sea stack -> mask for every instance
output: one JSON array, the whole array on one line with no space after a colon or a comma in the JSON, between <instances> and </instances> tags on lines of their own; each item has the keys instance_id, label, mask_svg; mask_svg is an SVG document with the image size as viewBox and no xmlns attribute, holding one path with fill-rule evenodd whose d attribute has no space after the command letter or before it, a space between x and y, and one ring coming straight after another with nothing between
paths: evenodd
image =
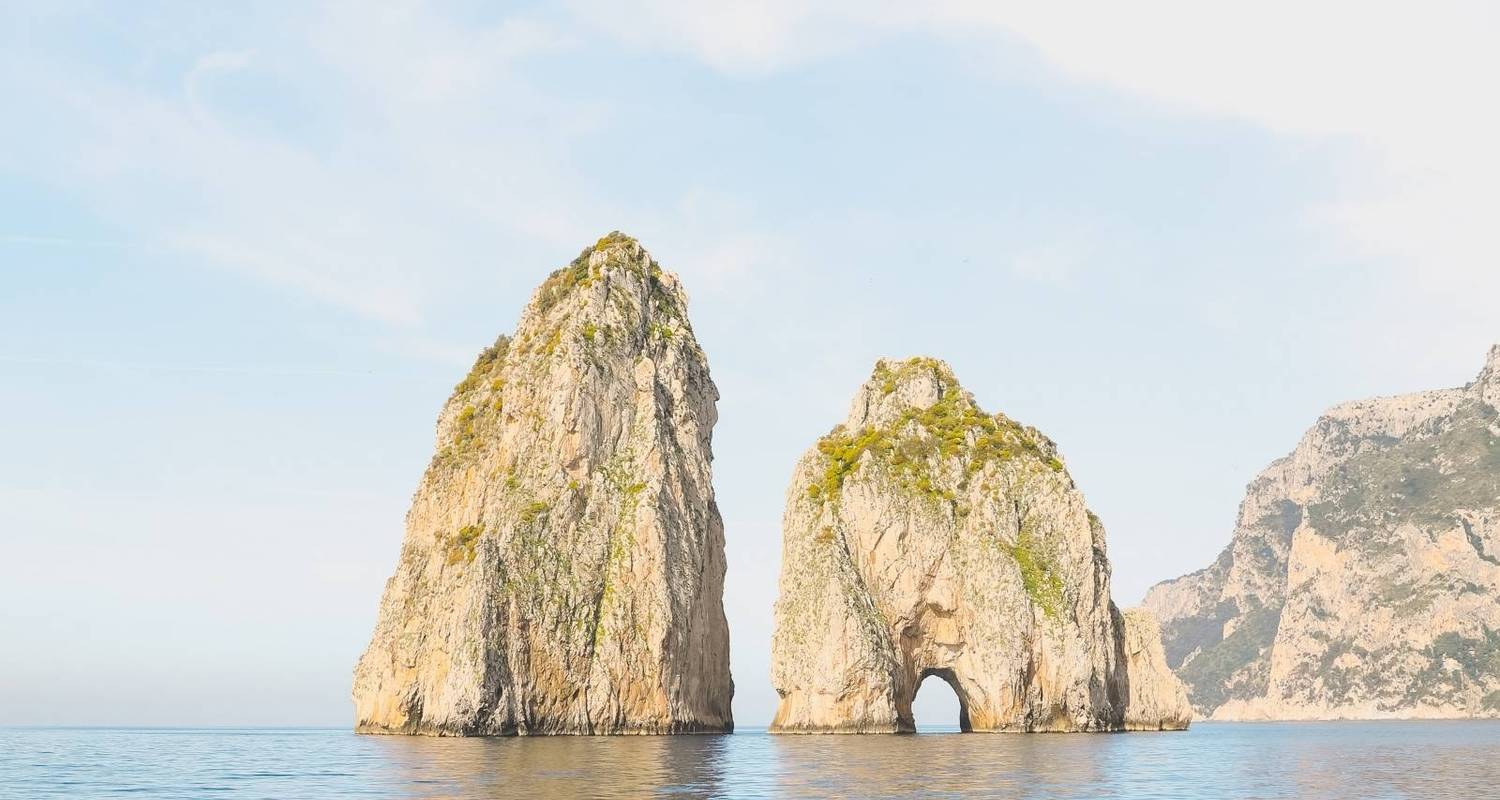
<instances>
[{"instance_id":1,"label":"sea stack","mask_svg":"<svg viewBox=\"0 0 1500 800\"><path fill-rule=\"evenodd\" d=\"M1500 410L1500 346L1495 347L1478 377L1464 387L1347 403L1325 412L1289 455L1270 464L1248 487L1231 540L1216 561L1205 569L1153 587L1145 601L1162 622L1168 663L1187 684L1198 713L1221 720L1500 717Z\"/></svg>"},{"instance_id":2,"label":"sea stack","mask_svg":"<svg viewBox=\"0 0 1500 800\"><path fill-rule=\"evenodd\" d=\"M982 412L945 363L929 358L881 362L855 396L847 418L800 458L788 490L781 578L772 655L772 680L781 700L771 730L782 733L912 732L912 701L922 679L938 675L958 696L964 731L1100 731L1186 728L1191 715L1183 689L1164 662L1154 620L1145 612L1120 613L1111 601L1103 525L1086 507L1051 439L1002 415Z\"/></svg>"},{"instance_id":3,"label":"sea stack","mask_svg":"<svg viewBox=\"0 0 1500 800\"><path fill-rule=\"evenodd\" d=\"M446 735L651 734L731 731L728 631L722 603L725 563L723 529L711 482L711 444L718 394L688 319L684 288L633 239L617 232L604 237L536 289L514 332L483 352L443 407L437 423L436 451L411 504L398 566L385 589L373 638L355 670L353 696L359 732Z\"/></svg>"}]
</instances>

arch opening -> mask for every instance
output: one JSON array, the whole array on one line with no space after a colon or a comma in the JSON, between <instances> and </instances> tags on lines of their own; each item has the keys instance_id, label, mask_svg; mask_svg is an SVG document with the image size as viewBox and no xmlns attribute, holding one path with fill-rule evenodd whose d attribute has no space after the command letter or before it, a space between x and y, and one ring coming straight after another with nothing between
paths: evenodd
<instances>
[{"instance_id":1,"label":"arch opening","mask_svg":"<svg viewBox=\"0 0 1500 800\"><path fill-rule=\"evenodd\" d=\"M919 675L911 705L914 728L919 732L925 727L930 731L943 729L953 725L955 718L959 732L968 733L972 731L966 700L953 669L926 669Z\"/></svg>"}]
</instances>

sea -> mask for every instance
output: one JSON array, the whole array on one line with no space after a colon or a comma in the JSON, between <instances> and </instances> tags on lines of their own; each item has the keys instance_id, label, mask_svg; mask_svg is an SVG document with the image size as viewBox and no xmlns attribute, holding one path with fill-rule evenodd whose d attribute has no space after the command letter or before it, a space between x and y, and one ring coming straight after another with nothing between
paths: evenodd
<instances>
[{"instance_id":1,"label":"sea","mask_svg":"<svg viewBox=\"0 0 1500 800\"><path fill-rule=\"evenodd\" d=\"M357 735L338 729L0 728L0 798L524 798L1169 798L1500 798L1500 722L1394 721L1315 723L1196 723L1186 732L1107 734L964 734L939 728L909 735L773 736L757 730L725 735L637 737L559 737L468 739Z\"/></svg>"}]
</instances>

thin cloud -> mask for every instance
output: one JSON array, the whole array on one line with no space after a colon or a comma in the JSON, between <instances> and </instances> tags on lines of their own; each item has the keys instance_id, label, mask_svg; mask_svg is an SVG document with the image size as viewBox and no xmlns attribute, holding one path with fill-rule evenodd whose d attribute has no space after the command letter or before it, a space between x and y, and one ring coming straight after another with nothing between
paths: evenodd
<instances>
[{"instance_id":1,"label":"thin cloud","mask_svg":"<svg viewBox=\"0 0 1500 800\"><path fill-rule=\"evenodd\" d=\"M580 207L574 195L587 180L571 173L566 147L575 137L597 129L606 115L549 98L512 69L517 60L572 47L571 38L538 21L516 16L476 28L462 27L426 5L387 7L373 14L363 5L328 5L263 33L256 48L219 48L193 57L174 80L141 81L137 72L112 68L86 53L23 44L0 56L0 86L14 115L37 123L0 132L0 169L62 191L134 240L191 265L228 270L364 317L412 330L423 326L431 297L449 294L488 259L453 232L482 230L500 241L566 235ZM31 22L38 43L74 24L66 15L40 15ZM234 94L241 84L299 104L282 110ZM66 241L17 233L0 239L5 244L62 246ZM140 50L179 51L181 39L133 43Z\"/></svg>"},{"instance_id":2,"label":"thin cloud","mask_svg":"<svg viewBox=\"0 0 1500 800\"><path fill-rule=\"evenodd\" d=\"M52 247L111 248L124 248L137 247L138 245L124 241L100 240L93 240L70 237L61 237L15 234L0 234L0 243L16 245L30 245Z\"/></svg>"},{"instance_id":3,"label":"thin cloud","mask_svg":"<svg viewBox=\"0 0 1500 800\"><path fill-rule=\"evenodd\" d=\"M1338 198L1309 203L1304 214L1313 233L1331 235L1389 289L1376 309L1349 330L1354 349L1367 330L1409 303L1413 291L1437 302L1447 292L1451 312L1439 320L1413 320L1410 324L1464 326L1463 339L1485 341L1498 335L1489 300L1500 292L1500 240L1491 221L1500 217L1500 152L1500 106L1487 101L1500 68L1500 10L1490 3L1442 2L1412 7L1351 2L1276 2L1230 7L1179 0L1123 4L1071 2L1044 4L947 1L917 5L886 2L764 2L731 14L687 0L657 0L620 4L577 0L579 19L630 46L685 54L729 75L759 75L788 70L893 36L930 36L985 50L1024 45L1072 81L1106 86L1185 113L1248 121L1292 141L1331 143L1349 167ZM1016 270L1029 276L1057 273L1043 261L1019 262ZM1410 347L1415 339L1403 330L1385 344Z\"/></svg>"},{"instance_id":4,"label":"thin cloud","mask_svg":"<svg viewBox=\"0 0 1500 800\"><path fill-rule=\"evenodd\" d=\"M81 368L135 372L195 373L210 374L249 375L359 377L406 377L387 372L383 373L375 370L359 370L332 368L267 365L201 365L134 362L107 360L42 358L0 356L0 364L27 366Z\"/></svg>"}]
</instances>

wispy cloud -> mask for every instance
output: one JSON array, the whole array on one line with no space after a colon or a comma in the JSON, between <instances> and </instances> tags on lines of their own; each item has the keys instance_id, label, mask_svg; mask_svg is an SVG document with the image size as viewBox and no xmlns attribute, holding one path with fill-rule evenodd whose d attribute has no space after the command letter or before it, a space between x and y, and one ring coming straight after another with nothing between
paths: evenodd
<instances>
[{"instance_id":1,"label":"wispy cloud","mask_svg":"<svg viewBox=\"0 0 1500 800\"><path fill-rule=\"evenodd\" d=\"M400 4L372 11L363 5L328 5L292 18L253 48L206 47L196 55L166 29L149 31L161 41L130 41L164 75L152 80L66 49L17 46L0 57L0 78L12 115L32 121L0 133L0 168L69 193L129 237L129 244L157 248L190 263L228 269L373 319L408 328L421 323L433 293L445 292L488 258L455 238L452 231L488 229L497 237L567 236L578 207L569 196L568 141L597 125L598 116L551 100L512 69L517 61L571 46L569 38L542 22L512 17L487 26L461 27L426 5ZM27 23L39 42L77 22L66 15L41 13ZM16 244L80 242L16 234L0 240ZM242 100L236 93L248 86L262 93Z\"/></svg>"},{"instance_id":2,"label":"wispy cloud","mask_svg":"<svg viewBox=\"0 0 1500 800\"><path fill-rule=\"evenodd\" d=\"M215 51L200 57L188 72L183 81L184 92L190 106L197 115L200 124L212 124L212 114L202 95L205 85L211 81L216 73L229 73L244 70L251 65L251 53L243 51Z\"/></svg>"},{"instance_id":3,"label":"wispy cloud","mask_svg":"<svg viewBox=\"0 0 1500 800\"><path fill-rule=\"evenodd\" d=\"M231 375L369 377L381 374L374 370L369 370L273 365L214 365L153 363L106 360L17 357L0 355L0 365L79 368L136 372L192 373Z\"/></svg>"},{"instance_id":4,"label":"wispy cloud","mask_svg":"<svg viewBox=\"0 0 1500 800\"><path fill-rule=\"evenodd\" d=\"M19 234L0 234L0 244L52 247L109 248L126 248L134 246L130 242L106 240L95 240L72 237L43 236Z\"/></svg>"},{"instance_id":5,"label":"wispy cloud","mask_svg":"<svg viewBox=\"0 0 1500 800\"><path fill-rule=\"evenodd\" d=\"M124 69L83 50L27 44L67 41L72 12L12 12L28 41L13 36L0 56L0 81L11 115L30 124L0 129L0 168L74 193L136 246L159 248L186 261L226 269L397 327L421 328L434 300L494 268L492 254L519 244L566 254L607 226L630 224L699 266L708 285L748 285L797 244L745 221L753 216L708 207L734 189L717 185L673 208L608 195L575 161L577 145L608 135L621 98L554 92L526 68L530 60L595 49L601 39L646 52L678 54L739 78L758 79L898 36L926 37L978 52L1029 48L1051 72L1022 78L1103 86L1185 114L1249 121L1297 146L1330 147L1349 169L1337 197L1309 201L1305 215L1313 235L1337 244L1390 290L1350 336L1377 327L1395 343L1433 320L1392 314L1415 295L1449 309L1442 321L1457 337L1484 338L1496 332L1488 299L1500 290L1500 240L1489 221L1500 216L1499 107L1484 101L1500 68L1495 9L1482 3L1429 3L1420 14L1379 4L1278 2L1229 9L1162 0L1119 6L1078 3L767 2L710 6L673 0L615 3L573 0L567 13L518 12L485 19L418 2L370 5L337 2L307 6L240 40L144 28L126 45L139 62ZM1067 283L1083 268L1079 255L1039 246L1009 255L1011 274L1034 282ZM43 244L20 230L2 242ZM972 69L997 70L995 63L974 58Z\"/></svg>"},{"instance_id":6,"label":"wispy cloud","mask_svg":"<svg viewBox=\"0 0 1500 800\"><path fill-rule=\"evenodd\" d=\"M1491 221L1500 217L1500 151L1500 106L1487 101L1500 68L1500 8L1485 2L1438 2L1416 7L1337 0L1312 3L1283 1L1226 7L1183 0L1154 0L1133 4L980 2L952 0L923 4L884 2L768 2L739 6L735 13L683 0L606 3L578 0L579 15L631 46L675 51L729 74L756 75L789 69L897 34L932 36L984 50L1023 44L1075 82L1111 87L1185 113L1244 120L1297 142L1331 144L1349 167L1339 197L1307 206L1308 225L1335 238L1391 289L1375 314L1387 316L1418 293L1436 303L1449 296L1448 324L1464 325L1469 339L1498 335L1489 299L1500 293L1500 237ZM1021 275L1057 274L1058 267L1023 256L1015 267ZM1393 345L1410 332L1390 329ZM1427 325L1433 320L1409 318L1404 325Z\"/></svg>"}]
</instances>

